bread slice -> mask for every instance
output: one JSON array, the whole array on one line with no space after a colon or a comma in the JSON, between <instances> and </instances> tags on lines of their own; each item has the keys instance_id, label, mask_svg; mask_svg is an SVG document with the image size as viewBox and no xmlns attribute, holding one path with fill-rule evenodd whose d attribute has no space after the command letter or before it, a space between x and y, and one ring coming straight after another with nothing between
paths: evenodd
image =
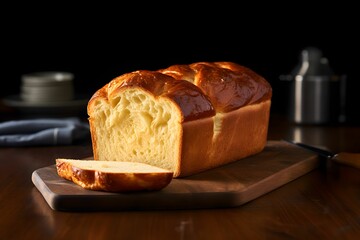
<instances>
[{"instance_id":1,"label":"bread slice","mask_svg":"<svg viewBox=\"0 0 360 240\"><path fill-rule=\"evenodd\" d=\"M166 187L171 181L173 177L173 172L165 169L142 163L130 162L102 161L56 158L56 164L57 174L63 178L69 180L86 189L113 192L151 191L160 190Z\"/></svg>"}]
</instances>

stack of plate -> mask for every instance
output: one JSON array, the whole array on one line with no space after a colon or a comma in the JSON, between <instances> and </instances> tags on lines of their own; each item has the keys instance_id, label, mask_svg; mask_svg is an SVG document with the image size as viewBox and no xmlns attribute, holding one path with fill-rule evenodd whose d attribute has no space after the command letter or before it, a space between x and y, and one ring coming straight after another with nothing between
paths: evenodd
<instances>
[{"instance_id":1,"label":"stack of plate","mask_svg":"<svg viewBox=\"0 0 360 240\"><path fill-rule=\"evenodd\" d=\"M43 71L41 72L32 72L21 76L20 93L15 95L8 96L3 99L0 99L3 104L8 107L13 108L27 117L43 117L86 116L86 107L89 97L83 95L75 94L74 76L71 72L52 71Z\"/></svg>"},{"instance_id":2,"label":"stack of plate","mask_svg":"<svg viewBox=\"0 0 360 240\"><path fill-rule=\"evenodd\" d=\"M73 81L74 77L72 73L64 72L37 72L33 73L22 75L21 92L20 96L23 101L34 103L56 102L71 101L74 97L74 92Z\"/></svg>"}]
</instances>

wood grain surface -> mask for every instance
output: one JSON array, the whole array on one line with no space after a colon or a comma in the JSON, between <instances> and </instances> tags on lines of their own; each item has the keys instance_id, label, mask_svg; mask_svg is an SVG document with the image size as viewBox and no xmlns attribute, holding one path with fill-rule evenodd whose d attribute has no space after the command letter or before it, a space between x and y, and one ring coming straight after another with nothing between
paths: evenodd
<instances>
[{"instance_id":1,"label":"wood grain surface","mask_svg":"<svg viewBox=\"0 0 360 240\"><path fill-rule=\"evenodd\" d=\"M180 209L218 208L239 206L273 190L305 174L317 167L319 163L317 155L282 141L269 141L265 149L260 153L250 157L239 160L233 163L184 178L173 179L171 183L161 191L129 193L115 193L87 190L71 182L61 178L57 175L55 165L48 166L34 171L32 175L32 181L53 210L68 211L129 210Z\"/></svg>"}]
</instances>

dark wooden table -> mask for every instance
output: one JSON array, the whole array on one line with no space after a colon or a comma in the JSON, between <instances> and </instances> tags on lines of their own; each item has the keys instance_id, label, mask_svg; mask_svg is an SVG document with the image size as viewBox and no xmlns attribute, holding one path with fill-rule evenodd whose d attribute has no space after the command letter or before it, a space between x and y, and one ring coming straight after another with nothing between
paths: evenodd
<instances>
[{"instance_id":1,"label":"dark wooden table","mask_svg":"<svg viewBox=\"0 0 360 240\"><path fill-rule=\"evenodd\" d=\"M34 170L54 164L55 157L83 158L93 154L89 143L70 146L42 147L28 147L16 148L0 147L0 239L164 239L168 240L187 239L360 239L360 170L332 163L328 168L319 168L273 191L239 207L218 209L139 211L95 212L64 212L52 210L32 182L31 175ZM272 115L270 123L268 140L290 139L328 148L334 151L360 152L360 126L353 125L301 126L289 123L283 115Z\"/></svg>"}]
</instances>

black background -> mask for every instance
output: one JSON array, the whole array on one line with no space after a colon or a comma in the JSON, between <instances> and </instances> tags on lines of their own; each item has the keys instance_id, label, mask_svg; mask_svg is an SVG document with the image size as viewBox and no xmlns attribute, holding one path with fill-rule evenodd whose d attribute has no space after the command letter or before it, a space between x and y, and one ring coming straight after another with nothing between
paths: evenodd
<instances>
[{"instance_id":1,"label":"black background","mask_svg":"<svg viewBox=\"0 0 360 240\"><path fill-rule=\"evenodd\" d=\"M288 99L288 89L286 84L279 80L279 76L290 72L298 62L301 50L306 47L313 46L320 48L335 72L348 75L347 98L347 113L351 122L359 122L358 97L360 84L359 73L359 29L356 8L346 4L341 4L315 6L311 3L293 3L289 6L257 3L246 7L242 2L231 6L225 2L221 4L198 3L196 9L193 3L173 2L169 5L163 3L158 6L148 3L138 3L110 6L94 4L74 5L57 4L53 2L51 6L44 3L37 5L33 4L13 6L2 9L3 13L1 24L2 37L1 50L1 79L0 98L19 93L22 74L39 71L67 71L75 73L75 88L77 93L89 95L118 75L135 70L164 68L173 64L185 64L200 61L233 61L249 67L267 79L273 87L273 102L272 111L285 112Z\"/></svg>"}]
</instances>

